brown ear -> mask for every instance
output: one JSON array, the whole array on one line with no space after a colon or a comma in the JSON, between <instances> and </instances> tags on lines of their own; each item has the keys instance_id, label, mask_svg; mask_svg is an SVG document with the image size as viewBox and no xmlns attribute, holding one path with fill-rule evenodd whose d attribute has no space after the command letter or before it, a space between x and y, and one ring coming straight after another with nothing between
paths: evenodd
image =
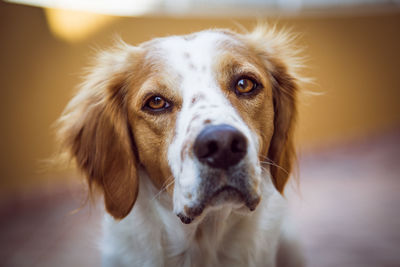
<instances>
[{"instance_id":1,"label":"brown ear","mask_svg":"<svg viewBox=\"0 0 400 267\"><path fill-rule=\"evenodd\" d=\"M291 171L295 158L295 153L293 139L294 124L296 119L297 82L302 79L297 75L297 71L301 66L301 58L297 57L298 50L294 49L293 42L294 37L285 31L278 31L275 26L260 25L251 32L245 35L245 40L249 43L251 47L262 60L266 69L269 74L272 81L274 110L274 132L271 141L267 157L271 161L270 170L273 182L277 190L282 193Z\"/></svg>"},{"instance_id":2,"label":"brown ear","mask_svg":"<svg viewBox=\"0 0 400 267\"><path fill-rule=\"evenodd\" d=\"M296 97L297 87L294 81L294 78L289 75L286 70L285 67L276 62L272 72L273 82L274 123L274 132L270 143L270 147L268 153L268 157L273 163L270 167L270 172L275 186L281 194L292 170L292 166L295 159L295 151L293 141L294 124L297 116L296 103Z\"/></svg>"},{"instance_id":3,"label":"brown ear","mask_svg":"<svg viewBox=\"0 0 400 267\"><path fill-rule=\"evenodd\" d=\"M97 59L94 66L86 77L84 82L76 96L70 101L58 123L59 128L58 134L62 147L75 159L78 166L84 173L91 188L93 183L101 188L104 194L105 205L108 212L117 219L125 217L131 210L137 197L138 191L137 162L134 150L134 142L127 117L126 92L133 63L137 61L138 49L123 44L113 51L101 54Z\"/></svg>"}]
</instances>

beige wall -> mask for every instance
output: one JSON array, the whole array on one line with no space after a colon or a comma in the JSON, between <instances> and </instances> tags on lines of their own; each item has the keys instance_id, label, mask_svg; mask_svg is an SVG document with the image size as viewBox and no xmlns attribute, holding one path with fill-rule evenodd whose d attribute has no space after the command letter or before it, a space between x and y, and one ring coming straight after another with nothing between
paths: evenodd
<instances>
[{"instance_id":1,"label":"beige wall","mask_svg":"<svg viewBox=\"0 0 400 267\"><path fill-rule=\"evenodd\" d=\"M50 156L54 150L53 134L50 127L62 111L79 79L80 72L93 54L93 47L108 47L114 33L119 33L127 43L136 44L154 37L170 34L180 34L212 27L225 27L236 28L236 21L248 28L255 24L255 20L235 19L182 19L160 18L119 18L87 41L71 44L64 42L52 36L48 29L43 11L37 8L13 5L0 2L0 84L0 118L1 122L0 155L0 186L5 189L34 184L47 179L52 175L42 173L40 161ZM293 26L295 30L304 34L300 43L306 47L305 54L309 55L307 75L314 77L316 83L310 89L325 92L323 96L314 97L302 102L300 109L300 121L297 137L302 146L317 146L377 133L398 127L400 120L400 51L400 14L352 17L348 16L281 19L280 25Z\"/></svg>"}]
</instances>

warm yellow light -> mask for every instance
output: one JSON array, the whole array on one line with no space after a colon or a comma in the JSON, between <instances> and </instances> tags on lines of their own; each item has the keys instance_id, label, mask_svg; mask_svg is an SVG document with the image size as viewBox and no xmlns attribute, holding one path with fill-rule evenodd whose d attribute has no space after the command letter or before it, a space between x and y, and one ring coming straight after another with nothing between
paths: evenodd
<instances>
[{"instance_id":1,"label":"warm yellow light","mask_svg":"<svg viewBox=\"0 0 400 267\"><path fill-rule=\"evenodd\" d=\"M117 17L81 11L72 10L58 9L46 8L45 12L49 27L52 33L57 37L63 40L70 42L74 42L82 40L86 38L100 29L109 23Z\"/></svg>"}]
</instances>

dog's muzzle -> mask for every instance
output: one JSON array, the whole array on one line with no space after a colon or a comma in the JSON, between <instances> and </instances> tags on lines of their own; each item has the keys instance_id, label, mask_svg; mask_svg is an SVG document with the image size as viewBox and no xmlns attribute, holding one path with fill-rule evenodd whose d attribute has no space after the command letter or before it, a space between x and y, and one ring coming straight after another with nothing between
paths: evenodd
<instances>
[{"instance_id":1,"label":"dog's muzzle","mask_svg":"<svg viewBox=\"0 0 400 267\"><path fill-rule=\"evenodd\" d=\"M209 125L200 132L194 142L193 151L196 158L200 164L200 176L202 180L198 189L199 195L197 204L193 206L185 206L185 212L178 215L182 222L186 224L191 223L195 217L200 216L207 206L213 206L225 203L243 203L251 211L255 209L260 200L260 196L255 192L250 180L252 180L248 164L243 162L248 152L248 142L246 136L239 130L229 125Z\"/></svg>"}]
</instances>

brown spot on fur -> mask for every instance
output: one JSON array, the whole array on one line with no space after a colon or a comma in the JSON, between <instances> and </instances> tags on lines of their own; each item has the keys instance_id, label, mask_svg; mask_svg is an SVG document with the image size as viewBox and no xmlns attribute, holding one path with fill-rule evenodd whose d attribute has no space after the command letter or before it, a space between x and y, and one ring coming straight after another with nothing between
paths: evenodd
<instances>
[{"instance_id":1,"label":"brown spot on fur","mask_svg":"<svg viewBox=\"0 0 400 267\"><path fill-rule=\"evenodd\" d=\"M210 124L212 121L210 119L206 119L205 121L204 119L204 124Z\"/></svg>"},{"instance_id":2,"label":"brown spot on fur","mask_svg":"<svg viewBox=\"0 0 400 267\"><path fill-rule=\"evenodd\" d=\"M192 142L189 142L191 141L187 139L184 143L181 150L181 161L184 161L186 155L189 155L191 150L192 144L191 146Z\"/></svg>"},{"instance_id":3,"label":"brown spot on fur","mask_svg":"<svg viewBox=\"0 0 400 267\"><path fill-rule=\"evenodd\" d=\"M205 97L203 96L205 95L199 94L195 96L194 96L191 101L192 104L194 104L201 100L204 100Z\"/></svg>"}]
</instances>

